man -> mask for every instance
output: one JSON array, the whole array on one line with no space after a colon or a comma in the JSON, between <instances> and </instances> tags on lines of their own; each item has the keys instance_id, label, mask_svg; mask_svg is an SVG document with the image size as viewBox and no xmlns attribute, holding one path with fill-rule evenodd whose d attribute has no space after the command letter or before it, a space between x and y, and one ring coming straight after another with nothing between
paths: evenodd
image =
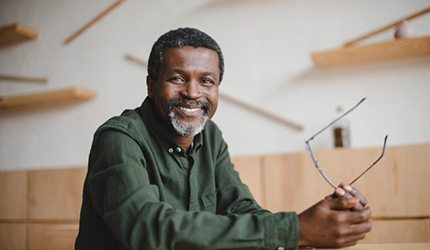
<instances>
[{"instance_id":1,"label":"man","mask_svg":"<svg viewBox=\"0 0 430 250\"><path fill-rule=\"evenodd\" d=\"M217 108L219 85L223 77L224 67L223 55L217 43L205 33L192 28L181 28L167 33L160 37L153 46L149 59L147 82L148 95L140 108L125 111L121 116L112 118L101 126L95 134L89 160L89 166L84 188L79 234L76 240L76 249L142 249L294 249L299 246L338 247L353 245L370 230L370 211L363 196L349 186L343 186L337 189L335 194L327 197L299 215L293 212L271 213L258 205L233 168L227 147L217 126L210 120Z\"/></svg>"}]
</instances>

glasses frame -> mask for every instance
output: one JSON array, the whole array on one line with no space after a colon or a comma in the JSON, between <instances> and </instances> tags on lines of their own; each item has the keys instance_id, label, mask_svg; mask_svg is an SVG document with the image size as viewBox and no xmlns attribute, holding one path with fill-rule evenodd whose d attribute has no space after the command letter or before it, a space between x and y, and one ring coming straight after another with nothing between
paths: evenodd
<instances>
[{"instance_id":1,"label":"glasses frame","mask_svg":"<svg viewBox=\"0 0 430 250\"><path fill-rule=\"evenodd\" d=\"M316 167L320 174L323 178L329 185L335 189L337 188L337 185L325 174L324 169L320 166L319 161L318 161L313 153L310 143L313 140L320 134L326 130L335 123L351 112L367 99L366 98L362 98L357 104L324 127L317 132L315 134L305 141L305 147L309 157L312 161L315 167ZM351 185L357 181L382 159L385 153L386 144L388 136L387 134L384 139L384 141L381 154L379 156L370 166L349 183L349 185Z\"/></svg>"}]
</instances>

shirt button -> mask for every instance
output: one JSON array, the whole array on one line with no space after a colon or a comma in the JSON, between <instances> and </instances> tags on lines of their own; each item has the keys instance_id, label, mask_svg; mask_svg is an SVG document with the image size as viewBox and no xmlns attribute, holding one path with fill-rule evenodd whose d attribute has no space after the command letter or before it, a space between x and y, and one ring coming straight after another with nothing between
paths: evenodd
<instances>
[{"instance_id":1,"label":"shirt button","mask_svg":"<svg viewBox=\"0 0 430 250\"><path fill-rule=\"evenodd\" d=\"M181 152L181 148L179 147L177 147L176 150L176 152L179 152L177 153Z\"/></svg>"},{"instance_id":2,"label":"shirt button","mask_svg":"<svg viewBox=\"0 0 430 250\"><path fill-rule=\"evenodd\" d=\"M169 153L173 153L174 150L171 148L169 148L168 151Z\"/></svg>"}]
</instances>

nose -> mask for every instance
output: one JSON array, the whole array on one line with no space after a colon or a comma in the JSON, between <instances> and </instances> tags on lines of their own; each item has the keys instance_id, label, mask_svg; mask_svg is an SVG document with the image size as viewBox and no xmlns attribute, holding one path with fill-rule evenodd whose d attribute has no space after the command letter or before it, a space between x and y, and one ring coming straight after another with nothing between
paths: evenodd
<instances>
[{"instance_id":1,"label":"nose","mask_svg":"<svg viewBox=\"0 0 430 250\"><path fill-rule=\"evenodd\" d=\"M193 99L197 99L201 97L201 93L200 84L196 81L189 81L186 85L185 83L183 90L182 88L181 94L191 100Z\"/></svg>"}]
</instances>

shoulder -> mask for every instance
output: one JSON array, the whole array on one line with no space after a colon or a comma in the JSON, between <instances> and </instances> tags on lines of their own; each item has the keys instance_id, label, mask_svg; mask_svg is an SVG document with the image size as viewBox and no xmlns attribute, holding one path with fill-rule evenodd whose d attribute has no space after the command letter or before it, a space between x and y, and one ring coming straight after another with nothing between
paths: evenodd
<instances>
[{"instance_id":1,"label":"shoulder","mask_svg":"<svg viewBox=\"0 0 430 250\"><path fill-rule=\"evenodd\" d=\"M139 108L134 110L125 110L120 116L116 116L111 118L102 124L97 130L95 134L95 137L99 135L107 132L112 131L120 132L129 136L136 140L141 140L140 136L141 137L145 135L147 130L146 126L139 112Z\"/></svg>"},{"instance_id":2,"label":"shoulder","mask_svg":"<svg viewBox=\"0 0 430 250\"><path fill-rule=\"evenodd\" d=\"M214 140L221 139L222 139L222 132L221 130L215 122L211 120L208 120L203 131L203 134L206 139Z\"/></svg>"},{"instance_id":3,"label":"shoulder","mask_svg":"<svg viewBox=\"0 0 430 250\"><path fill-rule=\"evenodd\" d=\"M204 131L202 132L203 136L203 143L205 147L209 147L210 150L217 155L221 152L226 151L228 150L228 146L223 137L222 131L221 130L216 123L211 120L210 120L206 123Z\"/></svg>"}]
</instances>

